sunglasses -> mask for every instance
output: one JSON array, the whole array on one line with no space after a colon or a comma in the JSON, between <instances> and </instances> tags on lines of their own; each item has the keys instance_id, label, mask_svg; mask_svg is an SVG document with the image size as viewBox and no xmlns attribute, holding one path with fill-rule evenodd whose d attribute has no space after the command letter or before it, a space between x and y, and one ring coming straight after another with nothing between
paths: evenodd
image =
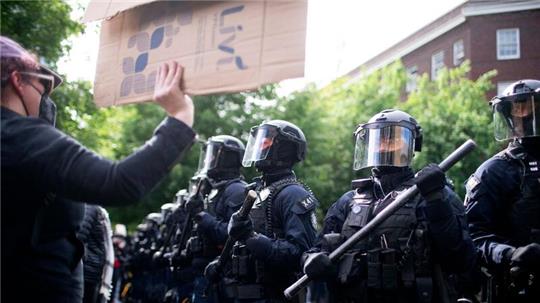
<instances>
[{"instance_id":1,"label":"sunglasses","mask_svg":"<svg viewBox=\"0 0 540 303\"><path fill-rule=\"evenodd\" d=\"M52 75L48 75L40 73L30 72L20 72L20 74L31 76L37 78L44 88L44 92L49 96L52 92L54 85L54 78Z\"/></svg>"}]
</instances>

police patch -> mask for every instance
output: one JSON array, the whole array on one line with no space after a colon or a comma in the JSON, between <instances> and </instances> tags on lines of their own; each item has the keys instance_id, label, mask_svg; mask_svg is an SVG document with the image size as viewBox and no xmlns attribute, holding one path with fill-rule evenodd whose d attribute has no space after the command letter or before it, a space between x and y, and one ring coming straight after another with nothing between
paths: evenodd
<instances>
[{"instance_id":1,"label":"police patch","mask_svg":"<svg viewBox=\"0 0 540 303\"><path fill-rule=\"evenodd\" d=\"M216 196L219 192L219 190L217 189L212 189L209 194L208 197L209 200L211 200L216 197Z\"/></svg>"},{"instance_id":2,"label":"police patch","mask_svg":"<svg viewBox=\"0 0 540 303\"><path fill-rule=\"evenodd\" d=\"M313 207L316 202L316 200L310 195L303 200L299 202L306 210L313 208Z\"/></svg>"},{"instance_id":3,"label":"police patch","mask_svg":"<svg viewBox=\"0 0 540 303\"><path fill-rule=\"evenodd\" d=\"M480 183L480 180L473 174L468 180L465 185L467 193L469 193L473 192Z\"/></svg>"},{"instance_id":4,"label":"police patch","mask_svg":"<svg viewBox=\"0 0 540 303\"><path fill-rule=\"evenodd\" d=\"M266 187L268 188L265 188L258 193L258 197L260 200L261 201L265 201L269 196L271 192L270 188Z\"/></svg>"}]
</instances>

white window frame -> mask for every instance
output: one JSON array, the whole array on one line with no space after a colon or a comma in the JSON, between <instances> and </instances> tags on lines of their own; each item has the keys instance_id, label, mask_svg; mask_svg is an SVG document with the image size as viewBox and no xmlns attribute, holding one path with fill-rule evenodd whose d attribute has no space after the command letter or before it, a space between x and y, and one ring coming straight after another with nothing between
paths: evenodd
<instances>
[{"instance_id":1,"label":"white window frame","mask_svg":"<svg viewBox=\"0 0 540 303\"><path fill-rule=\"evenodd\" d=\"M496 40L497 46L496 44L497 58L498 60L519 59L520 57L520 33L519 28L506 28L502 29L498 29L496 32ZM503 45L501 40L502 38L502 34L506 32L510 32L511 31L515 31L516 35L516 52L515 54L509 55L501 54L502 48Z\"/></svg>"},{"instance_id":2,"label":"white window frame","mask_svg":"<svg viewBox=\"0 0 540 303\"><path fill-rule=\"evenodd\" d=\"M444 50L440 50L432 55L431 60L431 79L434 80L436 79L438 74L441 69L445 67L444 60ZM440 62L436 62L436 61L439 56L440 56Z\"/></svg>"},{"instance_id":3,"label":"white window frame","mask_svg":"<svg viewBox=\"0 0 540 303\"><path fill-rule=\"evenodd\" d=\"M497 96L498 96L502 95L503 91L510 85L517 81L499 81L501 82L497 82Z\"/></svg>"},{"instance_id":4,"label":"white window frame","mask_svg":"<svg viewBox=\"0 0 540 303\"><path fill-rule=\"evenodd\" d=\"M454 66L457 66L461 64L464 60L463 60L465 56L464 45L463 39L461 39L454 42L453 47L453 62Z\"/></svg>"},{"instance_id":5,"label":"white window frame","mask_svg":"<svg viewBox=\"0 0 540 303\"><path fill-rule=\"evenodd\" d=\"M405 89L407 93L409 93L415 90L417 86L418 73L418 69L417 65L413 65L415 66L408 67L406 70L407 76L406 88Z\"/></svg>"}]
</instances>

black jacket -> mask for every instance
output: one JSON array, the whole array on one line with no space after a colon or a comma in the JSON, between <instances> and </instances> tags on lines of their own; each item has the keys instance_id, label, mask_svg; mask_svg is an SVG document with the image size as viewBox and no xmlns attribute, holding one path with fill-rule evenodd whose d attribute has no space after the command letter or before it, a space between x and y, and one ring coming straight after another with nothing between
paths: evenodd
<instances>
[{"instance_id":1,"label":"black jacket","mask_svg":"<svg viewBox=\"0 0 540 303\"><path fill-rule=\"evenodd\" d=\"M106 259L106 249L104 241L104 234L107 232L104 224L104 220L108 220L108 216L101 210L99 206L86 204L85 207L85 214L77 234L78 239L81 240L84 245L85 249L83 261L84 273L84 279L85 283L91 283L96 284L101 283L101 279Z\"/></svg>"},{"instance_id":2,"label":"black jacket","mask_svg":"<svg viewBox=\"0 0 540 303\"><path fill-rule=\"evenodd\" d=\"M78 300L79 295L70 290L79 291L82 286L79 262L82 255L82 244L74 236L84 214L84 205L73 201L81 201L106 205L125 205L137 202L159 182L192 144L195 135L192 129L178 120L169 117L162 122L148 142L133 154L118 162L109 161L90 151L75 140L38 118L24 117L2 106L1 111L1 158L2 262L2 297L6 298L16 286L25 285L29 295L43 293L41 301L61 301L68 297Z\"/></svg>"},{"instance_id":3,"label":"black jacket","mask_svg":"<svg viewBox=\"0 0 540 303\"><path fill-rule=\"evenodd\" d=\"M503 262L503 253L510 247L524 246L533 242L540 243L540 186L538 180L540 176L537 159L532 156L530 152L515 143L511 143L507 149L484 162L469 179L466 184L467 194L466 199L468 220L472 238L482 257L483 265L490 267L496 267Z\"/></svg>"}]
</instances>

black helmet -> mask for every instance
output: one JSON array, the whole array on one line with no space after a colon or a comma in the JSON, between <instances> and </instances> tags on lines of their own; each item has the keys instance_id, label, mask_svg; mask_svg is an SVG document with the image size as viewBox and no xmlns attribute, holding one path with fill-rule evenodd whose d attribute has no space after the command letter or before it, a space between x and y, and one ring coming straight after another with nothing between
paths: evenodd
<instances>
[{"instance_id":1,"label":"black helmet","mask_svg":"<svg viewBox=\"0 0 540 303\"><path fill-rule=\"evenodd\" d=\"M218 135L208 139L201 150L199 161L199 168L197 174L207 175L212 178L227 178L239 175L242 159L244 155L245 147L242 141L232 136L224 135Z\"/></svg>"},{"instance_id":2,"label":"black helmet","mask_svg":"<svg viewBox=\"0 0 540 303\"><path fill-rule=\"evenodd\" d=\"M378 167L382 166L403 167L410 166L415 151L421 151L422 143L422 129L415 119L410 115L402 111L393 109L387 109L373 116L367 123L358 125L354 133L356 141L353 169L358 170L367 167Z\"/></svg>"},{"instance_id":3,"label":"black helmet","mask_svg":"<svg viewBox=\"0 0 540 303\"><path fill-rule=\"evenodd\" d=\"M250 167L254 163L257 168L271 167L276 168L290 168L296 163L304 160L307 147L307 142L304 134L300 128L289 122L281 120L272 120L251 128L246 151L242 163L246 167Z\"/></svg>"},{"instance_id":4,"label":"black helmet","mask_svg":"<svg viewBox=\"0 0 540 303\"><path fill-rule=\"evenodd\" d=\"M518 81L507 87L501 95L494 98L489 102L493 109L495 132L495 138L500 141L513 138L536 137L540 136L540 81L528 79Z\"/></svg>"}]
</instances>

